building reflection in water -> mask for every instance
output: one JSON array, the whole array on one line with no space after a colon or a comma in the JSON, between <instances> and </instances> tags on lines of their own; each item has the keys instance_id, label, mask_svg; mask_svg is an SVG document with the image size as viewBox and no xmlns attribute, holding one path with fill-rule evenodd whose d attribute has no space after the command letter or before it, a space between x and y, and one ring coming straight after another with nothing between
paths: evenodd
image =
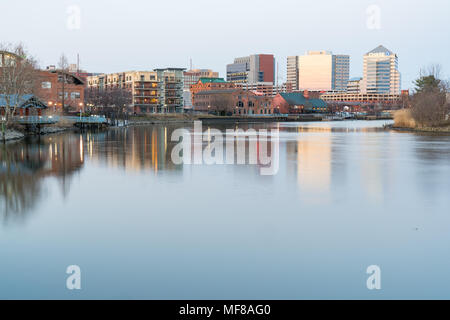
<instances>
[{"instance_id":1,"label":"building reflection in water","mask_svg":"<svg viewBox=\"0 0 450 320\"><path fill-rule=\"evenodd\" d=\"M158 125L116 129L98 132L72 133L42 137L0 146L0 219L7 221L13 216L22 217L48 195L41 188L46 177L55 177L59 183L62 194L68 195L72 176L88 163L101 168L117 168L129 172L179 175L184 174L182 165L175 165L171 159L171 152L177 142L171 142L171 134L180 126L169 126ZM322 203L330 201L333 193L339 192L343 182L353 177L351 183L367 190L368 197L377 202L383 199L386 175L381 167L384 163L379 157L387 157L385 148L389 145L389 138L385 134L373 135L368 133L381 129L348 127L324 123L306 125L290 124L276 124L280 131L280 157L287 160L280 164L298 188L301 199L313 203ZM258 130L263 128L270 129L275 124L264 124L252 125L248 124L238 126L244 130L251 128ZM429 157L433 159L441 155L437 151L436 155L418 150L422 158ZM211 126L223 131L234 126ZM358 157L362 160L354 162L354 157ZM209 130L206 125L203 130ZM349 158L352 166L348 165ZM185 126L192 129L191 125Z\"/></svg>"},{"instance_id":2,"label":"building reflection in water","mask_svg":"<svg viewBox=\"0 0 450 320\"><path fill-rule=\"evenodd\" d=\"M32 209L45 195L42 189L42 185L44 178L53 176L57 178L61 186L61 190L64 196L69 192L70 180L71 176L84 165L83 140L81 136L71 135L61 135L34 139L13 143L3 144L0 149L0 220L7 222L13 219L17 219L24 218L28 211Z\"/></svg>"},{"instance_id":3,"label":"building reflection in water","mask_svg":"<svg viewBox=\"0 0 450 320\"><path fill-rule=\"evenodd\" d=\"M85 139L87 147L86 152L89 156L90 161L109 167L122 168L128 171L151 171L156 174L167 170L176 172L182 170L182 166L175 165L171 160L171 153L172 147L178 142L171 142L170 138L173 131L177 127L157 126L148 127L150 126L138 127L131 127L125 130L121 129L114 129L98 133L85 133Z\"/></svg>"},{"instance_id":4,"label":"building reflection in water","mask_svg":"<svg viewBox=\"0 0 450 320\"><path fill-rule=\"evenodd\" d=\"M18 142L1 145L0 162L0 219L6 222L12 219L24 216L27 212L32 210L41 199L45 199L46 195L42 187L46 177L55 177L59 183L61 191L64 197L68 194L73 174L81 169L87 161L101 164L107 167L122 168L127 171L141 171L146 170L158 173L167 170L176 172L181 171L182 167L174 165L171 160L172 143L168 141L174 128L159 126L152 127L137 127L126 129L116 129L99 132L71 133L40 137Z\"/></svg>"},{"instance_id":5,"label":"building reflection in water","mask_svg":"<svg viewBox=\"0 0 450 320\"><path fill-rule=\"evenodd\" d=\"M302 199L310 203L323 203L328 200L331 183L332 163L332 136L330 127L299 127L295 128L285 128L282 130L295 137L294 141L287 141L286 151L295 165L287 172L294 170L296 177L297 185Z\"/></svg>"}]
</instances>

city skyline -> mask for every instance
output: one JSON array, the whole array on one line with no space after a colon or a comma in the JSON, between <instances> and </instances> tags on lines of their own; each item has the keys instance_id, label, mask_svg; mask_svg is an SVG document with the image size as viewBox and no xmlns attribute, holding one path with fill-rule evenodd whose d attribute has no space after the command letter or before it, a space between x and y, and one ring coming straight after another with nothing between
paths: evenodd
<instances>
[{"instance_id":1,"label":"city skyline","mask_svg":"<svg viewBox=\"0 0 450 320\"><path fill-rule=\"evenodd\" d=\"M440 40L449 29L446 13L450 11L450 3L440 1L433 6L417 1L397 1L393 3L385 0L371 1L348 1L346 7L339 3L280 0L277 4L231 1L228 5L211 3L207 1L153 3L108 1L108 5L101 1L89 2L84 0L55 2L47 0L28 4L28 10L23 10L18 3L0 3L0 10L11 13L1 18L0 28L5 31L2 35L2 42L23 42L43 67L56 63L63 51L74 63L78 52L82 68L91 72L110 73L122 70L146 70L161 67L189 67L189 60L193 60L194 68L206 68L218 71L223 78L226 73L226 66L232 58L257 53L273 54L278 61L280 82L286 81L286 57L298 55L310 50L325 50L351 55L350 77L362 76L363 55L372 48L382 44L398 54L403 88L412 88L411 82L418 76L421 67L434 63L442 63L446 79L450 73L446 55L449 44ZM293 5L312 14L300 14L295 10L285 10ZM373 15L379 15L379 25L369 25ZM242 15L233 15L238 6ZM203 12L196 21L196 12ZM156 30L150 37L148 30ZM193 32L198 28L202 29L201 33ZM325 23L316 23L318 18ZM406 21L417 21L414 25ZM35 23L24 24L25 20ZM157 14L164 11L171 14ZM170 38L177 41L163 41ZM251 32L259 28L261 32ZM121 23L116 22L120 15Z\"/></svg>"}]
</instances>

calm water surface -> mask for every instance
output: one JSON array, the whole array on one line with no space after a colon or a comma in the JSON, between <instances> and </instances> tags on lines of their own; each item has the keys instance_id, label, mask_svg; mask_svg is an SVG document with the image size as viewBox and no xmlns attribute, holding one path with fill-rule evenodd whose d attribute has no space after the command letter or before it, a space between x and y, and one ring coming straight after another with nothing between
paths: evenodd
<instances>
[{"instance_id":1,"label":"calm water surface","mask_svg":"<svg viewBox=\"0 0 450 320\"><path fill-rule=\"evenodd\" d=\"M170 155L173 145L170 138L175 126L153 126L118 129L97 133L68 133L0 146L0 298L58 298L67 299L88 298L213 299L251 299L354 298L369 299L392 298L450 298L450 136L425 135L381 130L384 122L293 123L242 125L242 129L280 128L280 170L275 176L261 176L257 165L173 165ZM82 291L66 290L66 267L79 264L82 271ZM379 264L382 271L382 290L370 292L366 286L366 267ZM211 125L220 129L235 128L231 125Z\"/></svg>"}]
</instances>

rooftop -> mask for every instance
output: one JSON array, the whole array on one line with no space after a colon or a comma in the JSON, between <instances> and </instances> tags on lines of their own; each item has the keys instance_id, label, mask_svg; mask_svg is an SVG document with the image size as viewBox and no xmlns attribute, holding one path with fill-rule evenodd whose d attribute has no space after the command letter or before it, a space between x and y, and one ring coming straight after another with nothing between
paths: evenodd
<instances>
[{"instance_id":1,"label":"rooftop","mask_svg":"<svg viewBox=\"0 0 450 320\"><path fill-rule=\"evenodd\" d=\"M200 82L205 83L225 83L226 81L222 78L211 78L203 77L199 79Z\"/></svg>"},{"instance_id":2,"label":"rooftop","mask_svg":"<svg viewBox=\"0 0 450 320\"><path fill-rule=\"evenodd\" d=\"M394 55L394 53L382 45L380 45L371 51L367 53L367 55L377 53L383 53L387 55Z\"/></svg>"},{"instance_id":3,"label":"rooftop","mask_svg":"<svg viewBox=\"0 0 450 320\"><path fill-rule=\"evenodd\" d=\"M0 94L0 107L4 107L8 105L10 107L14 107L17 103L19 108L26 108L30 107L43 108L47 108L47 105L34 96L35 95L29 94L23 95L19 97L16 93L16 95L10 95Z\"/></svg>"},{"instance_id":4,"label":"rooftop","mask_svg":"<svg viewBox=\"0 0 450 320\"><path fill-rule=\"evenodd\" d=\"M307 99L303 94L303 93L296 92L294 93L280 93L280 94L286 101L289 105L298 106L302 105L306 107L316 107L325 108L327 105L325 101L321 99Z\"/></svg>"}]
</instances>

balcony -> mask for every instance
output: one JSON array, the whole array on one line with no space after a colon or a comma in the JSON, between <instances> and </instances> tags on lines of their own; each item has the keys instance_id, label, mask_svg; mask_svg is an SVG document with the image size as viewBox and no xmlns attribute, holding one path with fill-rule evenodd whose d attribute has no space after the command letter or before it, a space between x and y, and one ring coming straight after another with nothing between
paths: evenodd
<instances>
[{"instance_id":1,"label":"balcony","mask_svg":"<svg viewBox=\"0 0 450 320\"><path fill-rule=\"evenodd\" d=\"M145 87L139 86L135 86L134 89L139 90L158 90L158 86L154 87L149 86Z\"/></svg>"},{"instance_id":2,"label":"balcony","mask_svg":"<svg viewBox=\"0 0 450 320\"><path fill-rule=\"evenodd\" d=\"M135 93L134 96L136 98L147 98L151 99L153 98L157 98L160 96L157 94L152 94L154 95L147 93L142 93L138 92L140 93Z\"/></svg>"}]
</instances>

